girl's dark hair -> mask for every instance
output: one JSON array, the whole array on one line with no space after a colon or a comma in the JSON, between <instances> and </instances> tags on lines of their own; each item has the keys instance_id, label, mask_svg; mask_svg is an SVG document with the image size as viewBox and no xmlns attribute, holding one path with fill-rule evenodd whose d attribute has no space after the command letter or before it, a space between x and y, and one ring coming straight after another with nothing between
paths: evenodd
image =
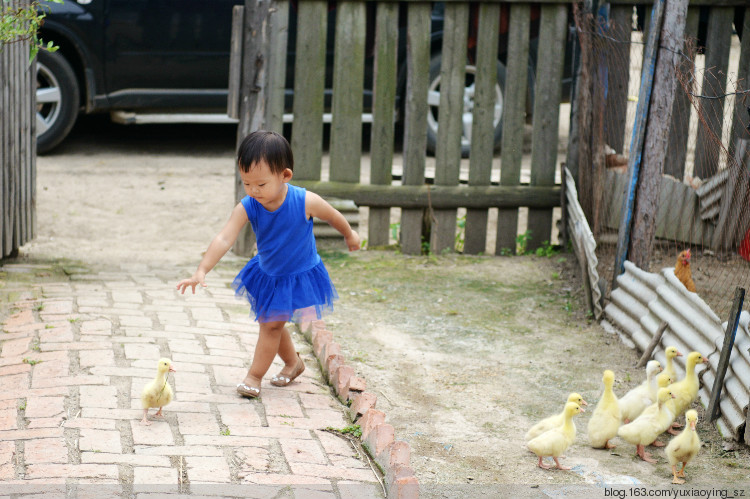
<instances>
[{"instance_id":1,"label":"girl's dark hair","mask_svg":"<svg viewBox=\"0 0 750 499\"><path fill-rule=\"evenodd\" d=\"M245 172L249 172L253 166L262 160L267 163L272 173L276 174L281 173L287 168L293 171L294 162L292 150L287 140L281 135L275 132L259 130L248 134L243 140L238 149L237 157L238 165L241 171Z\"/></svg>"}]
</instances>

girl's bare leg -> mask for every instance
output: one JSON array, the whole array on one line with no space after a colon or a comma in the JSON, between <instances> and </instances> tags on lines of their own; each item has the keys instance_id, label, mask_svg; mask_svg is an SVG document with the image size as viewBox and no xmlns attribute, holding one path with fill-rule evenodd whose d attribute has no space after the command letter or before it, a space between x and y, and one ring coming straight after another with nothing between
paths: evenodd
<instances>
[{"instance_id":1,"label":"girl's bare leg","mask_svg":"<svg viewBox=\"0 0 750 499\"><path fill-rule=\"evenodd\" d=\"M292 374L297 367L298 363L298 359L295 347L292 340L291 335L286 327L284 327L281 334L278 352L279 357L284 361L285 365L281 372L285 374Z\"/></svg>"},{"instance_id":2,"label":"girl's bare leg","mask_svg":"<svg viewBox=\"0 0 750 499\"><path fill-rule=\"evenodd\" d=\"M247 385L259 387L262 379L268 370L277 352L286 364L296 366L296 352L289 333L285 326L286 321L270 322L260 323L260 331L251 366L244 381Z\"/></svg>"}]
</instances>

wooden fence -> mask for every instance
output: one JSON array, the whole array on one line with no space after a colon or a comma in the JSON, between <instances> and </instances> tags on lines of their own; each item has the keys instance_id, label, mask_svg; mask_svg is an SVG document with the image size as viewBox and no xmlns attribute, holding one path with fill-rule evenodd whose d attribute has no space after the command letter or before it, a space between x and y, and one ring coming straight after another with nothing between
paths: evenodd
<instances>
[{"instance_id":1,"label":"wooden fence","mask_svg":"<svg viewBox=\"0 0 750 499\"><path fill-rule=\"evenodd\" d=\"M570 1L545 1L539 6L521 2L480 2L475 13L465 1L445 2L443 43L434 44L431 38L432 3L416 1L390 2L338 1L336 8L329 180L322 182L324 92L329 8L327 0L300 0L296 6L296 51L291 144L295 155L295 183L323 195L352 200L360 206L370 206L367 238L371 246L388 244L391 221L391 207L401 207L400 242L403 253L416 254L422 252L425 220L430 226L431 252L453 251L457 232L457 208L467 208L464 251L475 254L485 251L489 208L499 208L496 248L515 251L519 207L528 207L529 250L551 240L553 208L560 205L560 187L555 185L559 140L558 125ZM240 119L239 136L259 128L281 131L284 110L285 68L290 11L288 2L249 1L235 9L229 114ZM367 10L374 8L374 66L369 181L362 184L362 126ZM464 125L464 87L470 29L476 20L474 100L468 186L459 181L461 158L461 132ZM493 122L498 76L498 34L502 25L508 27L502 119L502 165L499 186L491 183L495 130ZM441 53L439 111L434 178L425 178L430 61ZM399 37L406 33L405 88L403 95L403 174L394 181L393 169L396 105L399 71ZM522 147L526 120L528 81L534 81L530 183L521 184ZM539 24L535 74L529 76L531 22Z\"/></svg>"},{"instance_id":2,"label":"wooden fence","mask_svg":"<svg viewBox=\"0 0 750 499\"><path fill-rule=\"evenodd\" d=\"M14 255L19 247L33 238L35 226L35 192L36 160L34 130L35 107L35 64L29 64L29 42L19 42L0 45L0 258ZM12 0L3 3L3 7L24 7L29 4L29 0Z\"/></svg>"}]
</instances>

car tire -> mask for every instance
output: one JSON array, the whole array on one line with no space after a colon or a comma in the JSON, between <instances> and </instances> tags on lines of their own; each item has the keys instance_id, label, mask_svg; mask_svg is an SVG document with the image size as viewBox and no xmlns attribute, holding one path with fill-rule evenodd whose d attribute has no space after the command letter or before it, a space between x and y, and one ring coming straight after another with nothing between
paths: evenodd
<instances>
[{"instance_id":1,"label":"car tire","mask_svg":"<svg viewBox=\"0 0 750 499\"><path fill-rule=\"evenodd\" d=\"M51 150L61 142L68 134L76 121L80 104L80 93L77 79L71 66L62 54L40 50L37 56L36 125L37 153L42 154Z\"/></svg>"},{"instance_id":2,"label":"car tire","mask_svg":"<svg viewBox=\"0 0 750 499\"><path fill-rule=\"evenodd\" d=\"M427 145L428 153L435 154L438 136L437 131L439 119L440 81L441 54L437 54L431 58L429 71L430 79L428 94L428 109ZM496 98L494 123L495 127L494 137L495 147L500 147L502 133L503 99L506 73L504 64L497 60L497 75ZM473 93L475 66L466 64L466 80L464 98L464 113L473 113ZM470 133L462 133L461 144L461 157L468 157L470 150Z\"/></svg>"}]
</instances>

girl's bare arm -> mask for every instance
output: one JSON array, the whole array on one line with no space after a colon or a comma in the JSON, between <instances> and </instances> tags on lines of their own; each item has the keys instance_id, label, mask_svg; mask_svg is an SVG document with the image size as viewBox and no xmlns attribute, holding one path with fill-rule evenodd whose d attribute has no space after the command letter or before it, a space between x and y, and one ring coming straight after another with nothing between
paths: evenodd
<instances>
[{"instance_id":1,"label":"girl's bare arm","mask_svg":"<svg viewBox=\"0 0 750 499\"><path fill-rule=\"evenodd\" d=\"M343 215L320 196L312 192L308 191L306 194L305 204L307 217L316 217L326 222L342 234L350 251L354 251L360 249L360 238L356 231L352 230L351 226Z\"/></svg>"},{"instance_id":2,"label":"girl's bare arm","mask_svg":"<svg viewBox=\"0 0 750 499\"><path fill-rule=\"evenodd\" d=\"M177 288L183 295L187 287L191 287L194 295L196 286L199 285L206 287L205 278L206 274L210 271L234 244L238 236L240 231L248 221L247 215L243 205L238 203L232 212L229 219L223 228L211 242L200 263L196 271L191 278L182 280L178 283Z\"/></svg>"}]
</instances>

